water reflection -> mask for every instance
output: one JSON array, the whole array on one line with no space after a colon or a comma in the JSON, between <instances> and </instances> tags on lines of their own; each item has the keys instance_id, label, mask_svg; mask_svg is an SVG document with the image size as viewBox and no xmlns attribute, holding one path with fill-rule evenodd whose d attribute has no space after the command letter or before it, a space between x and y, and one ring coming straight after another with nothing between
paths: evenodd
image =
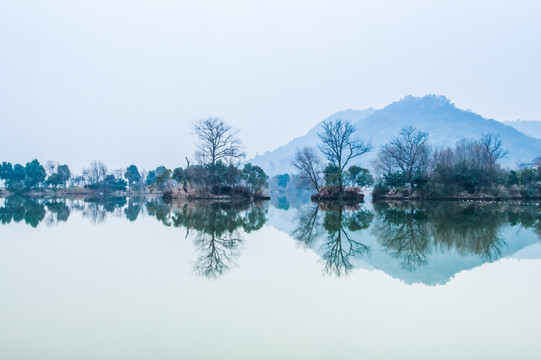
<instances>
[{"instance_id":1,"label":"water reflection","mask_svg":"<svg viewBox=\"0 0 541 360\"><path fill-rule=\"evenodd\" d=\"M431 239L431 233L429 229L430 221L424 209L419 209L414 207L398 208L381 205L376 207L376 211L378 215L378 220L374 230L382 246L388 253L401 261L401 265L404 269L413 270L417 267L427 264L427 253Z\"/></svg>"},{"instance_id":2,"label":"water reflection","mask_svg":"<svg viewBox=\"0 0 541 360\"><path fill-rule=\"evenodd\" d=\"M70 209L65 200L63 199L55 199L45 202L46 206L49 212L46 219L48 226L54 225L60 222L66 222L70 215Z\"/></svg>"},{"instance_id":3,"label":"water reflection","mask_svg":"<svg viewBox=\"0 0 541 360\"><path fill-rule=\"evenodd\" d=\"M132 222L136 221L142 208L142 199L140 198L130 198L128 202L128 206L124 209L125 218Z\"/></svg>"},{"instance_id":4,"label":"water reflection","mask_svg":"<svg viewBox=\"0 0 541 360\"><path fill-rule=\"evenodd\" d=\"M539 210L536 206L516 205L506 203L452 202L441 203L432 202L424 204L398 203L379 203L374 206L377 220L373 228L373 232L384 250L389 254L399 260L403 269L411 271L426 265L428 256L435 251L444 252L455 251L464 256L479 256L486 262L497 260L502 256L502 251L508 245L506 240L502 238L501 231L505 226L520 226L524 228L530 228L539 227L540 219Z\"/></svg>"},{"instance_id":5,"label":"water reflection","mask_svg":"<svg viewBox=\"0 0 541 360\"><path fill-rule=\"evenodd\" d=\"M35 228L45 217L46 213L45 206L37 200L28 198L16 197L12 197L5 200L3 207L0 207L0 220L2 224L8 224L12 222L20 222L24 220L25 223Z\"/></svg>"},{"instance_id":6,"label":"water reflection","mask_svg":"<svg viewBox=\"0 0 541 360\"><path fill-rule=\"evenodd\" d=\"M197 259L194 266L194 272L198 275L210 278L218 277L236 265L236 260L240 255L244 240L239 230L249 233L258 230L266 223L267 204L254 202L192 202L170 204L154 200L147 203L147 210L150 215L154 216L166 226L172 226L186 229L186 237L192 236L197 254Z\"/></svg>"},{"instance_id":7,"label":"water reflection","mask_svg":"<svg viewBox=\"0 0 541 360\"><path fill-rule=\"evenodd\" d=\"M293 237L316 252L324 262L323 273L341 276L346 275L355 267L375 267L402 279L411 279L433 284L444 282L456 272L480 264L497 260L531 244L530 237L524 237L520 230L534 229L539 235L541 227L541 217L538 205L531 204L454 202L402 203L375 203L373 212L363 208L334 204L307 205L298 211L297 226L291 233ZM509 235L509 229L515 229L516 238ZM410 276L405 273L415 273L419 276Z\"/></svg>"},{"instance_id":8,"label":"water reflection","mask_svg":"<svg viewBox=\"0 0 541 360\"><path fill-rule=\"evenodd\" d=\"M43 221L49 226L68 221L71 212L76 211L81 213L84 218L88 219L95 224L100 224L104 222L108 215L119 217L121 214L121 209L125 206L127 201L125 197L89 198L82 199L76 198L66 199L52 198L42 199L17 196L4 199L3 206L0 206L0 221L3 225L12 222L20 222L24 220L25 223L35 228ZM129 213L133 220L137 217L136 211L132 209Z\"/></svg>"},{"instance_id":9,"label":"water reflection","mask_svg":"<svg viewBox=\"0 0 541 360\"><path fill-rule=\"evenodd\" d=\"M343 204L318 203L307 207L302 210L299 217L299 226L291 233L295 238L308 246L313 246L319 239L323 239L317 250L321 255L324 265L323 272L326 274L340 276L348 274L353 268L351 260L355 258L361 258L370 254L370 247L354 237L353 233L369 227L373 218L373 213L356 205L350 206Z\"/></svg>"},{"instance_id":10,"label":"water reflection","mask_svg":"<svg viewBox=\"0 0 541 360\"><path fill-rule=\"evenodd\" d=\"M169 227L183 229L179 238L186 238L193 242L195 250L193 272L201 277L217 278L235 266L250 233L257 231L268 222L270 204L274 215L281 213L282 217L272 216L269 225L290 234L304 246L316 252L321 257L323 274L345 276L357 267L376 268L407 282L443 283L459 271L509 256L539 240L541 232L541 212L538 204L453 202L407 203L374 203L372 211L367 204L361 206L331 203L307 204L297 199L276 198L275 202L254 203L218 202L188 202L166 203L156 198L133 197L81 198L62 199L58 198L41 199L11 197L0 200L0 223L6 225L12 223L23 223L35 228L42 222L47 226L56 226L69 221L74 212L95 225L103 224L110 217L123 218L131 222L150 217Z\"/></svg>"},{"instance_id":11,"label":"water reflection","mask_svg":"<svg viewBox=\"0 0 541 360\"><path fill-rule=\"evenodd\" d=\"M82 205L81 210L83 217L89 219L94 224L100 224L104 222L109 214L116 217L122 217L123 214L122 209L127 203L127 199L124 197L105 197L101 198L91 198L85 199Z\"/></svg>"}]
</instances>

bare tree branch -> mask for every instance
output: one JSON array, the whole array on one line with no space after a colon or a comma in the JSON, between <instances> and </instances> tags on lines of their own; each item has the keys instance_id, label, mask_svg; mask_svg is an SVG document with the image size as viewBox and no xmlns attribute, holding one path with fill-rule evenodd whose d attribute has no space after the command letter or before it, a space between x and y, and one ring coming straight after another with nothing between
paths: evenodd
<instances>
[{"instance_id":1,"label":"bare tree branch","mask_svg":"<svg viewBox=\"0 0 541 360\"><path fill-rule=\"evenodd\" d=\"M198 149L195 154L196 160L202 164L208 163L215 165L217 161L222 160L225 162L230 162L244 158L246 155L243 151L243 146L238 136L239 130L235 130L221 119L216 117L208 117L210 118L200 120L194 123L193 127L195 135L199 138L200 142L196 145Z\"/></svg>"},{"instance_id":2,"label":"bare tree branch","mask_svg":"<svg viewBox=\"0 0 541 360\"><path fill-rule=\"evenodd\" d=\"M317 134L323 143L319 148L320 150L331 163L340 169L339 180L340 191L343 191L343 173L346 167L351 160L368 152L373 148L370 141L366 142L357 138L352 137L355 130L354 126L347 121L338 120L328 120L323 123L323 131Z\"/></svg>"},{"instance_id":3,"label":"bare tree branch","mask_svg":"<svg viewBox=\"0 0 541 360\"><path fill-rule=\"evenodd\" d=\"M301 178L306 181L309 182L318 190L321 185L321 181L322 164L314 149L310 147L304 147L304 148L296 150L295 157L291 164L299 170Z\"/></svg>"}]
</instances>

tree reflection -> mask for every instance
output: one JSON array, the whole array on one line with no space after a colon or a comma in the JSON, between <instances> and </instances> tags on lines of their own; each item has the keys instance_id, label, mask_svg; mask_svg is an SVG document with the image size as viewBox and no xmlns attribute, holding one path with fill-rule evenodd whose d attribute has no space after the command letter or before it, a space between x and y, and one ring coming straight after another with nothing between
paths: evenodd
<instances>
[{"instance_id":1,"label":"tree reflection","mask_svg":"<svg viewBox=\"0 0 541 360\"><path fill-rule=\"evenodd\" d=\"M378 203L374 206L377 216L377 220L373 231L385 251L394 257L400 259L401 266L405 269L411 271L427 264L427 256L434 251L448 252L453 250L464 256L479 256L486 261L493 261L499 259L502 255L502 251L507 245L501 235L501 231L504 226L514 226L519 225L525 228L539 226L539 213L534 207L504 203L454 202L439 202L420 204L404 203Z\"/></svg>"},{"instance_id":2,"label":"tree reflection","mask_svg":"<svg viewBox=\"0 0 541 360\"><path fill-rule=\"evenodd\" d=\"M135 199L129 199L128 204L128 206L124 209L124 213L127 219L131 222L132 222L136 221L138 216L141 211L141 199L137 198L133 198Z\"/></svg>"},{"instance_id":3,"label":"tree reflection","mask_svg":"<svg viewBox=\"0 0 541 360\"><path fill-rule=\"evenodd\" d=\"M446 250L455 248L461 255L477 255L482 257L486 261L494 261L502 256L502 250L507 244L500 235L500 231L503 226L507 225L509 216L514 217L516 213L514 213L512 208L503 204L493 204L489 205L476 203L478 204L448 204L448 206L431 206L430 210L432 226L437 246Z\"/></svg>"},{"instance_id":4,"label":"tree reflection","mask_svg":"<svg viewBox=\"0 0 541 360\"><path fill-rule=\"evenodd\" d=\"M171 207L170 203L166 203L162 201L157 199L150 200L146 204L147 214L154 217L164 225L168 227L172 225L171 220Z\"/></svg>"},{"instance_id":5,"label":"tree reflection","mask_svg":"<svg viewBox=\"0 0 541 360\"><path fill-rule=\"evenodd\" d=\"M9 224L11 221L16 222L20 222L24 220L25 223L35 228L44 219L46 214L45 207L38 200L25 197L9 197L4 201L4 206L0 208L0 222L3 224Z\"/></svg>"},{"instance_id":6,"label":"tree reflection","mask_svg":"<svg viewBox=\"0 0 541 360\"><path fill-rule=\"evenodd\" d=\"M427 253L432 236L428 224L429 222L426 213L422 210L407 206L400 208L375 206L378 216L378 222L374 229L382 246L386 249L389 254L396 258L400 259L401 268L411 271L420 266L427 264Z\"/></svg>"},{"instance_id":7,"label":"tree reflection","mask_svg":"<svg viewBox=\"0 0 541 360\"><path fill-rule=\"evenodd\" d=\"M69 207L66 203L66 199L53 199L46 202L47 209L49 212L48 221L47 219L48 225L58 224L60 222L66 222L69 217L71 212Z\"/></svg>"},{"instance_id":8,"label":"tree reflection","mask_svg":"<svg viewBox=\"0 0 541 360\"><path fill-rule=\"evenodd\" d=\"M236 259L240 254L244 241L240 232L241 228L246 233L258 230L265 224L267 208L264 203L209 202L201 201L171 204L156 200L147 203L147 210L150 215L154 216L166 226L186 228L186 237L192 236L198 256L194 266L194 272L198 275L215 279L236 265Z\"/></svg>"},{"instance_id":9,"label":"tree reflection","mask_svg":"<svg viewBox=\"0 0 541 360\"><path fill-rule=\"evenodd\" d=\"M292 236L298 240L302 243L308 246L315 242L315 240L319 238L323 230L322 224L321 220L319 216L319 206L313 204L312 206L308 206L302 209L301 209L298 221L300 225L292 232Z\"/></svg>"},{"instance_id":10,"label":"tree reflection","mask_svg":"<svg viewBox=\"0 0 541 360\"><path fill-rule=\"evenodd\" d=\"M299 226L291 233L297 240L309 246L313 246L318 241L322 242L318 249L324 262L323 272L329 275L342 276L348 274L353 267L351 261L369 254L370 247L355 239L352 233L369 227L374 215L370 212L355 206L347 206L341 203L321 203L302 210L299 217ZM321 219L320 212L324 214Z\"/></svg>"},{"instance_id":11,"label":"tree reflection","mask_svg":"<svg viewBox=\"0 0 541 360\"><path fill-rule=\"evenodd\" d=\"M377 266L380 245L383 254L387 254L396 259L402 269L412 271L427 266L433 254L451 256L474 256L485 261L494 261L509 253L504 237L507 232L501 230L513 227L529 228L541 235L541 213L539 205L533 204L462 202L429 202L424 204L400 202L374 203L374 212L355 206L337 203L310 204L299 209L292 206L287 214L298 212L298 224L291 235L305 246L313 248L322 258L324 273L339 276L347 275L353 268L357 261L372 254L373 262ZM267 220L267 203L239 202L212 202L198 201L167 203L159 199L113 197L60 199L56 198L38 199L18 196L0 200L0 224L24 223L35 228L42 222L47 225L56 225L68 221L72 213L78 213L95 224L100 224L112 216L134 221L148 215L154 217L164 226L183 228L195 245L196 255L193 270L197 275L210 278L217 278L235 266L244 244L243 234L254 232L262 228ZM372 224L372 231L362 232Z\"/></svg>"},{"instance_id":12,"label":"tree reflection","mask_svg":"<svg viewBox=\"0 0 541 360\"><path fill-rule=\"evenodd\" d=\"M199 275L209 278L217 278L236 264L235 260L240 255L240 251L243 241L238 231L219 234L212 232L208 232L198 231L194 239L194 243L199 254L194 266L194 272Z\"/></svg>"},{"instance_id":13,"label":"tree reflection","mask_svg":"<svg viewBox=\"0 0 541 360\"><path fill-rule=\"evenodd\" d=\"M127 199L124 197L110 197L100 197L84 199L84 203L80 207L83 217L90 219L93 224L100 224L104 222L109 214L115 217L121 217L123 207L127 204Z\"/></svg>"}]
</instances>

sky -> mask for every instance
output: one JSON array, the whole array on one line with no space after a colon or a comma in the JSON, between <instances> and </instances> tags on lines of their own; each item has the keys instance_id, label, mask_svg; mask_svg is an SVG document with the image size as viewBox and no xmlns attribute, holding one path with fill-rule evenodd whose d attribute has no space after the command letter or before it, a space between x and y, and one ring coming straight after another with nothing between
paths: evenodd
<instances>
[{"instance_id":1,"label":"sky","mask_svg":"<svg viewBox=\"0 0 541 360\"><path fill-rule=\"evenodd\" d=\"M192 132L193 121L211 116L219 116L239 130L249 157L278 147L303 134L330 114L347 109L381 108L409 94L420 96L432 93L446 96L459 107L498 120L541 120L541 66L541 1L437 1L433 0L389 1L281 1L113 1L50 1L0 0L0 160L25 163L34 158L68 163L73 170L81 169L95 159L101 160L111 168L121 168L133 163L142 168L185 166L185 156L192 157L196 139Z\"/></svg>"}]
</instances>

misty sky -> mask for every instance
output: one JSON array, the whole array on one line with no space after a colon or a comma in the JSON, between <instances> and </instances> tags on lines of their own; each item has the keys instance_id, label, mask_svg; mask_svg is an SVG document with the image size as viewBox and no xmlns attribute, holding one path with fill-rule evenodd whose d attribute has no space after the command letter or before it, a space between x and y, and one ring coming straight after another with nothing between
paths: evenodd
<instances>
[{"instance_id":1,"label":"misty sky","mask_svg":"<svg viewBox=\"0 0 541 360\"><path fill-rule=\"evenodd\" d=\"M458 106L498 120L531 119L541 120L541 68L541 1L317 1L111 1L50 1L0 0L0 161L25 162L37 157L43 162L52 159L79 169L94 159L101 159L111 168L134 164L149 169L162 164L171 167L185 165L184 157L193 155L192 121L211 115L220 116L241 130L241 136L249 156L275 148L304 133L328 115L343 109L379 108L408 94L419 95L434 93L447 96Z\"/></svg>"}]
</instances>

